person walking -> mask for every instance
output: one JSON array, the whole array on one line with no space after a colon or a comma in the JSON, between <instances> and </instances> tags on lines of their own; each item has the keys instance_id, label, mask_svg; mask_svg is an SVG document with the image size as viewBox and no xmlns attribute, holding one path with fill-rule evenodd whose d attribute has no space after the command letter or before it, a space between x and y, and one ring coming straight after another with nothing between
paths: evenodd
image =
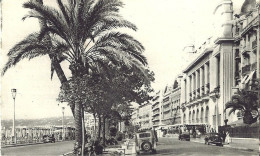
<instances>
[{"instance_id":1,"label":"person walking","mask_svg":"<svg viewBox=\"0 0 260 156\"><path fill-rule=\"evenodd\" d=\"M226 135L226 142L228 145L231 141L229 140L231 140L229 132L227 130Z\"/></svg>"},{"instance_id":2,"label":"person walking","mask_svg":"<svg viewBox=\"0 0 260 156\"><path fill-rule=\"evenodd\" d=\"M223 132L223 137L222 135L223 139L223 143L225 143L226 137L226 132L223 130L222 134Z\"/></svg>"}]
</instances>

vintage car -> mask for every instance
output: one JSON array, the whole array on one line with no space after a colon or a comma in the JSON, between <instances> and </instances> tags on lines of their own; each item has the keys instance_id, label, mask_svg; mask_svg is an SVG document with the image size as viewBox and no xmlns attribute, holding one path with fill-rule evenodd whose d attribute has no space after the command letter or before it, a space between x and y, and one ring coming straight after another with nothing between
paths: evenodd
<instances>
[{"instance_id":1,"label":"vintage car","mask_svg":"<svg viewBox=\"0 0 260 156\"><path fill-rule=\"evenodd\" d=\"M43 138L43 142L46 143L50 143L48 142L55 143L55 139L54 136L48 135L44 135Z\"/></svg>"},{"instance_id":2,"label":"vintage car","mask_svg":"<svg viewBox=\"0 0 260 156\"><path fill-rule=\"evenodd\" d=\"M223 141L219 133L209 133L205 136L205 140L204 138L205 142L205 144L209 144L207 145L212 144L216 144L218 146L223 146Z\"/></svg>"},{"instance_id":3,"label":"vintage car","mask_svg":"<svg viewBox=\"0 0 260 156\"><path fill-rule=\"evenodd\" d=\"M147 152L156 153L156 145L157 137L154 131L152 130L148 130L144 131L140 131L135 134L136 150L138 155L141 152Z\"/></svg>"},{"instance_id":4,"label":"vintage car","mask_svg":"<svg viewBox=\"0 0 260 156\"><path fill-rule=\"evenodd\" d=\"M183 140L190 141L190 133L188 132L181 132L183 133L179 134L179 140Z\"/></svg>"}]
</instances>

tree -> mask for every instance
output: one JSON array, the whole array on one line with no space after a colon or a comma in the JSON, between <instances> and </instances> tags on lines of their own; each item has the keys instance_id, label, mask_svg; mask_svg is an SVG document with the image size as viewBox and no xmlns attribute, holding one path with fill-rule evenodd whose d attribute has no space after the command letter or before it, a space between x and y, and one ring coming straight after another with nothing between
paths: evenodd
<instances>
[{"instance_id":1,"label":"tree","mask_svg":"<svg viewBox=\"0 0 260 156\"><path fill-rule=\"evenodd\" d=\"M46 36L50 37L50 40L61 47L66 47L67 50L57 51L53 53L47 49L47 51L43 50L35 51L34 45L29 47L32 48L33 54L24 51L22 52L16 49L8 55L10 59L4 68L4 71L17 63L24 58L32 58L43 55L55 54L55 58L64 58L58 61L67 61L70 63L69 67L73 78L81 78L86 74L90 74L91 70L95 70L93 65L97 62L101 65L104 60L110 60L110 63L117 65L124 64L134 66L138 68L142 71L142 66L147 64L146 58L141 53L144 49L140 42L139 42L132 37L124 33L113 31L118 28L129 28L135 31L137 29L135 25L128 21L123 19L119 14L119 8L123 6L123 3L119 0L88 0L90 1L80 0L76 1L72 0L68 0L65 3L61 0L57 0L58 9L49 6L43 5L35 1L31 1L24 3L23 7L31 10L28 15L23 18L36 18L46 23L45 27L41 27L39 34L34 33L28 36L33 36L33 35L39 39L39 43L42 43ZM75 100L71 105L74 109L76 133L76 141L78 146L81 146L82 142L81 126L81 111L83 105L80 100Z\"/></svg>"},{"instance_id":2,"label":"tree","mask_svg":"<svg viewBox=\"0 0 260 156\"><path fill-rule=\"evenodd\" d=\"M111 67L108 66L99 68L90 75L84 75L83 78L71 78L67 83L63 84L58 100L63 101L70 103L71 101L80 100L84 105L86 111L91 113L96 114L99 119L99 123L98 134L97 138L100 138L102 124L103 122L103 137L105 140L105 127L104 125L107 118L111 117L113 111L115 115L117 114L121 117L117 112L123 112L128 108L130 102L143 102L149 100L149 96L148 93L152 91L150 84L154 79L153 77L153 73L146 69L146 74L140 74L137 69L133 67L129 67L121 65L120 67L115 66ZM110 75L103 74L108 72Z\"/></svg>"},{"instance_id":3,"label":"tree","mask_svg":"<svg viewBox=\"0 0 260 156\"><path fill-rule=\"evenodd\" d=\"M243 122L247 124L251 124L256 122L257 121L258 113L258 109L257 98L258 100L257 93L255 92L243 90L239 90L236 94L232 96L231 101L227 102L226 105L225 110L230 108L229 115L232 113L235 113L237 110L242 111L243 118Z\"/></svg>"}]
</instances>

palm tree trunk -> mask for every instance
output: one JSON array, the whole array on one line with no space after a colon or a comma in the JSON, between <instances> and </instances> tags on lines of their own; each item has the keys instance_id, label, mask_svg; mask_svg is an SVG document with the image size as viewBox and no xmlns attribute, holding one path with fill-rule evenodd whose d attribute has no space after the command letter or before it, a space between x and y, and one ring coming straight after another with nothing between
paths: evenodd
<instances>
[{"instance_id":1,"label":"palm tree trunk","mask_svg":"<svg viewBox=\"0 0 260 156\"><path fill-rule=\"evenodd\" d=\"M98 134L97 139L100 140L101 132L101 117L102 116L98 115L98 120L99 118L98 125Z\"/></svg>"},{"instance_id":2,"label":"palm tree trunk","mask_svg":"<svg viewBox=\"0 0 260 156\"><path fill-rule=\"evenodd\" d=\"M85 130L84 117L84 112L83 108L81 109L82 113L81 111L82 115L81 113L82 119L82 135L83 133L82 138L82 149L81 152L82 150L81 155L84 156L85 142L85 134L86 134Z\"/></svg>"},{"instance_id":3,"label":"palm tree trunk","mask_svg":"<svg viewBox=\"0 0 260 156\"><path fill-rule=\"evenodd\" d=\"M75 110L74 114L75 112L74 116L75 114L74 120L75 118L75 140L76 142L75 149L77 149L81 148L82 144L82 104L81 106L80 102L75 102Z\"/></svg>"},{"instance_id":4,"label":"palm tree trunk","mask_svg":"<svg viewBox=\"0 0 260 156\"><path fill-rule=\"evenodd\" d=\"M105 129L106 122L105 124L106 119L104 115L103 118L103 133L102 137L103 141L102 139L103 145L105 145L105 139L106 141L105 137L105 133L106 127Z\"/></svg>"},{"instance_id":5,"label":"palm tree trunk","mask_svg":"<svg viewBox=\"0 0 260 156\"><path fill-rule=\"evenodd\" d=\"M93 131L94 136L93 136L95 140L96 138L96 114L94 112L93 116L94 118L94 133Z\"/></svg>"}]
</instances>

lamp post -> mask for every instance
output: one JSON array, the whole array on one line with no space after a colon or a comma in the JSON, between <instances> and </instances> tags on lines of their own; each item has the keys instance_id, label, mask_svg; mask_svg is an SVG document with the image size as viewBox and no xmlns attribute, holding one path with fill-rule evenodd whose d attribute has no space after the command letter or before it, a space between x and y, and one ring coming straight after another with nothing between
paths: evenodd
<instances>
[{"instance_id":1,"label":"lamp post","mask_svg":"<svg viewBox=\"0 0 260 156\"><path fill-rule=\"evenodd\" d=\"M64 113L65 107L63 105L62 110L62 115L63 113L62 120L62 140L65 140L64 125Z\"/></svg>"},{"instance_id":2,"label":"lamp post","mask_svg":"<svg viewBox=\"0 0 260 156\"><path fill-rule=\"evenodd\" d=\"M13 123L13 141L15 145L16 143L16 136L15 123L15 102L16 94L17 90L15 89L11 89L12 96L14 101L14 110Z\"/></svg>"}]
</instances>

